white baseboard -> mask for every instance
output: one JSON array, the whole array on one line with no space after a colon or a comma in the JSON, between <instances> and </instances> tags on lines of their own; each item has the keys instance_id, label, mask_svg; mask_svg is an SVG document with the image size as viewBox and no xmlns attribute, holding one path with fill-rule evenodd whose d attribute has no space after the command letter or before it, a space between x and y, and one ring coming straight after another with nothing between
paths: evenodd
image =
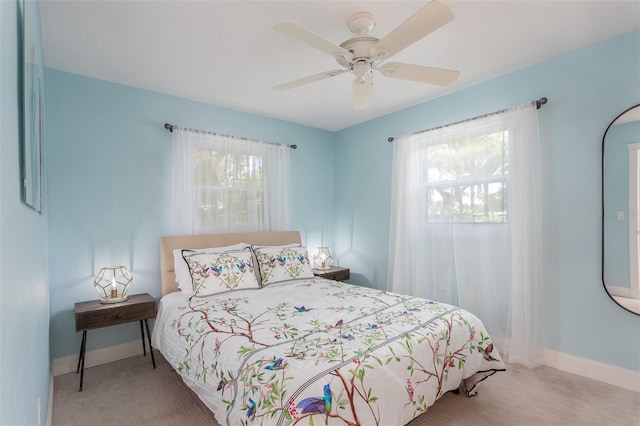
<instances>
[{"instance_id":1,"label":"white baseboard","mask_svg":"<svg viewBox=\"0 0 640 426\"><path fill-rule=\"evenodd\" d=\"M564 353L557 352L549 349L545 349L545 365L571 373L617 386L640 393L640 372L619 367L613 365L587 359Z\"/></svg>"},{"instance_id":2,"label":"white baseboard","mask_svg":"<svg viewBox=\"0 0 640 426\"><path fill-rule=\"evenodd\" d=\"M101 349L85 352L85 369L91 367L142 354L142 344L140 340L136 340L130 342ZM72 355L64 357L53 359L53 374L56 376L72 372L76 372L78 365L78 361L79 355Z\"/></svg>"}]
</instances>

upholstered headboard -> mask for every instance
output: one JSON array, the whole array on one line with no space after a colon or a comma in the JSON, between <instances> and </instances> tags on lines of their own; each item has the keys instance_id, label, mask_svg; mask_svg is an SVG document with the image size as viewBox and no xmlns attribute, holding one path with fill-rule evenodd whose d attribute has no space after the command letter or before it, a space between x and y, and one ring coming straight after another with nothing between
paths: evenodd
<instances>
[{"instance_id":1,"label":"upholstered headboard","mask_svg":"<svg viewBox=\"0 0 640 426\"><path fill-rule=\"evenodd\" d=\"M176 236L162 237L160 246L161 252L160 260L161 274L161 292L163 296L168 293L179 291L175 278L173 250L181 248L190 249L197 249L226 246L242 242L257 245L280 245L294 243L301 243L301 238L298 231L280 231L276 232L238 233L195 235Z\"/></svg>"}]
</instances>

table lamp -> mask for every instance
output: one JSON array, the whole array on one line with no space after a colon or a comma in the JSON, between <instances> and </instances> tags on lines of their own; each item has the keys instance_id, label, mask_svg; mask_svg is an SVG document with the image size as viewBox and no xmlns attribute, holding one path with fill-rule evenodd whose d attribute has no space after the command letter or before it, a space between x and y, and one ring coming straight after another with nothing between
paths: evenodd
<instances>
[{"instance_id":1,"label":"table lamp","mask_svg":"<svg viewBox=\"0 0 640 426\"><path fill-rule=\"evenodd\" d=\"M99 272L94 281L94 286L99 294L101 303L117 303L125 301L128 299L127 293L133 278L132 276L125 266L105 266Z\"/></svg>"},{"instance_id":2,"label":"table lamp","mask_svg":"<svg viewBox=\"0 0 640 426\"><path fill-rule=\"evenodd\" d=\"M313 256L316 269L330 269L332 265L333 261L332 253L330 248L326 246L322 246L317 248L316 254Z\"/></svg>"}]
</instances>

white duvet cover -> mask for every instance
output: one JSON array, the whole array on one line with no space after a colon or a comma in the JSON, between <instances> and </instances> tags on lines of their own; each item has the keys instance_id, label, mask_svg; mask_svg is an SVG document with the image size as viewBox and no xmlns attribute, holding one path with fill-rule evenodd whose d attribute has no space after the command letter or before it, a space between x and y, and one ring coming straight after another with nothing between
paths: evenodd
<instances>
[{"instance_id":1,"label":"white duvet cover","mask_svg":"<svg viewBox=\"0 0 640 426\"><path fill-rule=\"evenodd\" d=\"M153 334L153 344L182 376L185 382L213 412L221 425L403 425L422 413L446 392L457 389L464 381L466 391L472 395L476 383L505 367L482 323L470 313L452 306L410 296L405 296L318 278L269 285L261 289L234 291L203 298L185 296L177 291L162 298Z\"/></svg>"}]
</instances>

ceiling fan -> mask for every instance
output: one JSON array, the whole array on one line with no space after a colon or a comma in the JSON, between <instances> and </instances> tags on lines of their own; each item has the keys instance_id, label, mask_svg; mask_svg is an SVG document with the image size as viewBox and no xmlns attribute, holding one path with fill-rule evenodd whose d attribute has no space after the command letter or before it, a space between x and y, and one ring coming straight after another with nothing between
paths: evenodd
<instances>
[{"instance_id":1,"label":"ceiling fan","mask_svg":"<svg viewBox=\"0 0 640 426\"><path fill-rule=\"evenodd\" d=\"M275 86L275 90L286 90L317 81L350 72L355 76L353 83L353 109L364 109L371 104L372 97L373 71L378 71L384 76L444 86L453 83L459 75L459 71L395 62L382 63L405 48L453 20L454 14L448 6L433 0L381 39L367 35L375 24L375 17L369 12L359 12L349 18L348 27L356 35L341 44L337 45L293 22L285 22L276 24L273 29L301 41L334 57L339 65L345 68L330 70Z\"/></svg>"}]
</instances>

